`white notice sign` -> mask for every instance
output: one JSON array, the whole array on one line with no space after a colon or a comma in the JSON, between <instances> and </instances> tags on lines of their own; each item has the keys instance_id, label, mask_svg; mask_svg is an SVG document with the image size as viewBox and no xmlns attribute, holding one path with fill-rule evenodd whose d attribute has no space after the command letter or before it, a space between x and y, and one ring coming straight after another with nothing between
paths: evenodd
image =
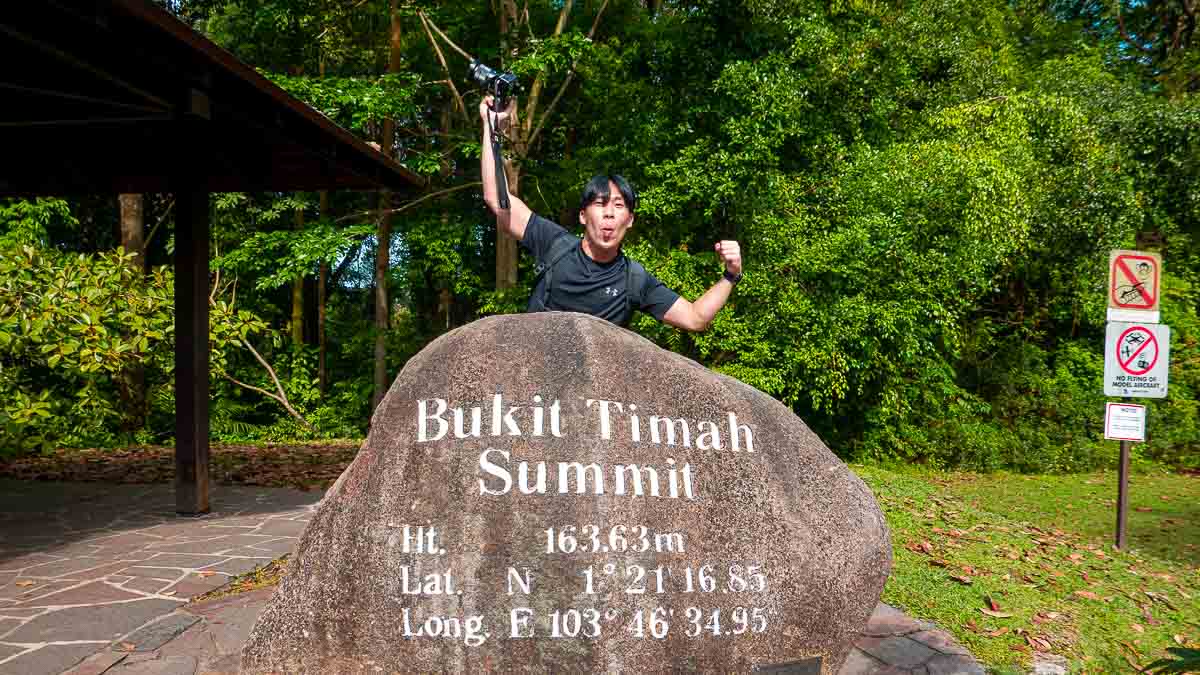
<instances>
[{"instance_id":1,"label":"white notice sign","mask_svg":"<svg viewBox=\"0 0 1200 675\"><path fill-rule=\"evenodd\" d=\"M1145 422L1146 418L1145 405L1107 402L1106 407L1105 429L1104 438L1112 440L1135 441L1145 441Z\"/></svg>"},{"instance_id":2,"label":"white notice sign","mask_svg":"<svg viewBox=\"0 0 1200 675\"><path fill-rule=\"evenodd\" d=\"M1167 396L1170 327L1161 324L1108 322L1106 332L1104 383L1104 394L1108 396L1163 398Z\"/></svg>"}]
</instances>

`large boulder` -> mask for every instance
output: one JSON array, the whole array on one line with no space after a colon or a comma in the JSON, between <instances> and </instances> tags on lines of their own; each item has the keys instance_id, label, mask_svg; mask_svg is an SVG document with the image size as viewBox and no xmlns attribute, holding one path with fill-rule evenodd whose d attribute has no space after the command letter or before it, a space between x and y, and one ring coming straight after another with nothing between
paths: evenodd
<instances>
[{"instance_id":1,"label":"large boulder","mask_svg":"<svg viewBox=\"0 0 1200 675\"><path fill-rule=\"evenodd\" d=\"M892 563L885 520L869 490L788 408L752 387L718 374L605 321L569 312L485 318L440 337L408 362L373 417L368 441L320 505L289 565L286 578L254 628L243 652L243 672L317 673L447 671L748 671L836 673L876 604Z\"/></svg>"}]
</instances>

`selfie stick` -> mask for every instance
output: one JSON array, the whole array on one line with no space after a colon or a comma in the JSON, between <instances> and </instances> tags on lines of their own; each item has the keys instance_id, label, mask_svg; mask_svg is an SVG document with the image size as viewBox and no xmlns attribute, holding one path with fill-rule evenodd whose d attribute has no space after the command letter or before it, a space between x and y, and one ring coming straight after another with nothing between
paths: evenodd
<instances>
[{"instance_id":1,"label":"selfie stick","mask_svg":"<svg viewBox=\"0 0 1200 675\"><path fill-rule=\"evenodd\" d=\"M501 140L492 123L492 116L488 115L488 119L495 169L496 184L498 192L499 206L501 210L508 210L510 207L509 195L506 176L504 169Z\"/></svg>"}]
</instances>

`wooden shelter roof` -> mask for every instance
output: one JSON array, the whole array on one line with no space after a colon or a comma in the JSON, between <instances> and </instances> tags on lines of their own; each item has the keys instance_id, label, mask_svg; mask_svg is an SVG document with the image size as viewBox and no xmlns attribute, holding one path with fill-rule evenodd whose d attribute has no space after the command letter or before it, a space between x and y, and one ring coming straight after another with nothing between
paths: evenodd
<instances>
[{"instance_id":1,"label":"wooden shelter roof","mask_svg":"<svg viewBox=\"0 0 1200 675\"><path fill-rule=\"evenodd\" d=\"M0 14L0 61L6 64L0 77L0 148L0 194L136 193L193 190L212 192L230 191L407 188L420 183L420 178L292 96L149 0L39 0L9 4Z\"/></svg>"}]
</instances>

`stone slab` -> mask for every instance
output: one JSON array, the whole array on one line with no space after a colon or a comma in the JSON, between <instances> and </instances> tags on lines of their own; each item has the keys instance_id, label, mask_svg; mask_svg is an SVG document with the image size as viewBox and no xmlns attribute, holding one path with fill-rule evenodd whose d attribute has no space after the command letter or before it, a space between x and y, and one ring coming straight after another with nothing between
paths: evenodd
<instances>
[{"instance_id":1,"label":"stone slab","mask_svg":"<svg viewBox=\"0 0 1200 675\"><path fill-rule=\"evenodd\" d=\"M30 643L76 640L97 640L107 642L126 634L158 616L169 613L183 602L164 599L147 599L130 602L70 608L49 612L31 620L8 636L7 642Z\"/></svg>"},{"instance_id":2,"label":"stone slab","mask_svg":"<svg viewBox=\"0 0 1200 675\"><path fill-rule=\"evenodd\" d=\"M23 621L19 619L9 618L0 619L0 639L23 623Z\"/></svg>"},{"instance_id":3,"label":"stone slab","mask_svg":"<svg viewBox=\"0 0 1200 675\"><path fill-rule=\"evenodd\" d=\"M986 675L984 668L971 657L952 655L938 655L925 664L929 675Z\"/></svg>"},{"instance_id":4,"label":"stone slab","mask_svg":"<svg viewBox=\"0 0 1200 675\"><path fill-rule=\"evenodd\" d=\"M130 663L122 663L109 672L113 675L196 675L198 663L196 657L181 655L147 660Z\"/></svg>"},{"instance_id":5,"label":"stone slab","mask_svg":"<svg viewBox=\"0 0 1200 675\"><path fill-rule=\"evenodd\" d=\"M913 669L924 664L940 653L928 647L906 637L893 636L885 638L864 637L855 642L858 648L882 662L903 668Z\"/></svg>"},{"instance_id":6,"label":"stone slab","mask_svg":"<svg viewBox=\"0 0 1200 675\"><path fill-rule=\"evenodd\" d=\"M47 595L17 605L18 608L42 607L72 605L86 605L137 599L139 595L119 588L102 581L96 581Z\"/></svg>"},{"instance_id":7,"label":"stone slab","mask_svg":"<svg viewBox=\"0 0 1200 675\"><path fill-rule=\"evenodd\" d=\"M127 654L123 653L108 651L101 651L87 658L63 675L101 675L109 670L115 665L126 659Z\"/></svg>"},{"instance_id":8,"label":"stone slab","mask_svg":"<svg viewBox=\"0 0 1200 675\"><path fill-rule=\"evenodd\" d=\"M851 651L839 672L839 675L880 675L888 666L860 650L856 648Z\"/></svg>"},{"instance_id":9,"label":"stone slab","mask_svg":"<svg viewBox=\"0 0 1200 675\"><path fill-rule=\"evenodd\" d=\"M16 601L11 607L18 607L45 596L79 584L79 581L55 580L57 581L32 580L38 582L31 586L15 586L15 584L0 590L0 596ZM17 583L26 579L20 577Z\"/></svg>"},{"instance_id":10,"label":"stone slab","mask_svg":"<svg viewBox=\"0 0 1200 675\"><path fill-rule=\"evenodd\" d=\"M8 658L25 650L27 648L0 643L0 660Z\"/></svg>"},{"instance_id":11,"label":"stone slab","mask_svg":"<svg viewBox=\"0 0 1200 675\"><path fill-rule=\"evenodd\" d=\"M58 675L102 648L103 644L70 644L66 645L46 645L34 651L23 654L0 666L0 673L16 675Z\"/></svg>"},{"instance_id":12,"label":"stone slab","mask_svg":"<svg viewBox=\"0 0 1200 675\"><path fill-rule=\"evenodd\" d=\"M160 543L166 540L162 537L149 535L141 532L126 532L99 537L88 541L88 543L111 549L122 549L135 550L151 544Z\"/></svg>"},{"instance_id":13,"label":"stone slab","mask_svg":"<svg viewBox=\"0 0 1200 675\"><path fill-rule=\"evenodd\" d=\"M169 582L173 582L181 577L184 573L183 568L167 567L148 567L140 564L127 566L121 570L122 574L135 578L156 579Z\"/></svg>"},{"instance_id":14,"label":"stone slab","mask_svg":"<svg viewBox=\"0 0 1200 675\"><path fill-rule=\"evenodd\" d=\"M133 633L121 639L121 643L129 643L135 646L133 651L154 651L200 620L198 616L184 612L177 611L159 619L148 626L144 626Z\"/></svg>"},{"instance_id":15,"label":"stone slab","mask_svg":"<svg viewBox=\"0 0 1200 675\"><path fill-rule=\"evenodd\" d=\"M953 636L946 632L941 630L931 630L929 631L921 631L908 635L908 637L943 654L966 656L970 656L970 652L965 648L954 640Z\"/></svg>"},{"instance_id":16,"label":"stone slab","mask_svg":"<svg viewBox=\"0 0 1200 675\"><path fill-rule=\"evenodd\" d=\"M198 569L228 559L228 555L177 554L179 553L158 553L140 563L145 567L168 567L184 569Z\"/></svg>"},{"instance_id":17,"label":"stone slab","mask_svg":"<svg viewBox=\"0 0 1200 675\"><path fill-rule=\"evenodd\" d=\"M174 582L173 581L151 578L145 578L135 577L123 583L123 587L136 591L148 593L159 593Z\"/></svg>"},{"instance_id":18,"label":"stone slab","mask_svg":"<svg viewBox=\"0 0 1200 675\"><path fill-rule=\"evenodd\" d=\"M217 573L206 577L202 577L196 574L190 574L168 587L164 592L174 591L177 597L184 599L195 597L219 588L227 584L231 580L229 576Z\"/></svg>"},{"instance_id":19,"label":"stone slab","mask_svg":"<svg viewBox=\"0 0 1200 675\"><path fill-rule=\"evenodd\" d=\"M31 566L61 560L60 557L35 552L29 553L5 560L0 560L0 571L18 571ZM6 527L5 530L6 536L13 536Z\"/></svg>"},{"instance_id":20,"label":"stone slab","mask_svg":"<svg viewBox=\"0 0 1200 675\"><path fill-rule=\"evenodd\" d=\"M904 635L922 630L926 626L895 608L880 602L870 618L867 626L861 633L866 636L883 638L898 635Z\"/></svg>"},{"instance_id":21,"label":"stone slab","mask_svg":"<svg viewBox=\"0 0 1200 675\"><path fill-rule=\"evenodd\" d=\"M47 611L45 608L31 608L21 609L6 607L0 609L0 617L10 617L22 619L34 617Z\"/></svg>"},{"instance_id":22,"label":"stone slab","mask_svg":"<svg viewBox=\"0 0 1200 675\"><path fill-rule=\"evenodd\" d=\"M271 519L261 526L256 532L269 535L277 535L284 536L299 537L307 525L307 523L293 520Z\"/></svg>"},{"instance_id":23,"label":"stone slab","mask_svg":"<svg viewBox=\"0 0 1200 675\"><path fill-rule=\"evenodd\" d=\"M230 575L241 575L268 564L274 560L274 557L245 557L243 558L232 558L223 562L205 567L204 570L209 570Z\"/></svg>"},{"instance_id":24,"label":"stone slab","mask_svg":"<svg viewBox=\"0 0 1200 675\"><path fill-rule=\"evenodd\" d=\"M30 576L54 578L67 575L103 565L108 561L101 558L92 557L89 555L51 562L44 563L26 568L22 574ZM92 549L88 554L95 553Z\"/></svg>"},{"instance_id":25,"label":"stone slab","mask_svg":"<svg viewBox=\"0 0 1200 675\"><path fill-rule=\"evenodd\" d=\"M245 546L253 546L271 540L272 537L264 535L242 534L235 534L231 535L221 535L208 539L200 539L182 543L172 542L150 545L147 550L165 553L188 553L215 554Z\"/></svg>"}]
</instances>

